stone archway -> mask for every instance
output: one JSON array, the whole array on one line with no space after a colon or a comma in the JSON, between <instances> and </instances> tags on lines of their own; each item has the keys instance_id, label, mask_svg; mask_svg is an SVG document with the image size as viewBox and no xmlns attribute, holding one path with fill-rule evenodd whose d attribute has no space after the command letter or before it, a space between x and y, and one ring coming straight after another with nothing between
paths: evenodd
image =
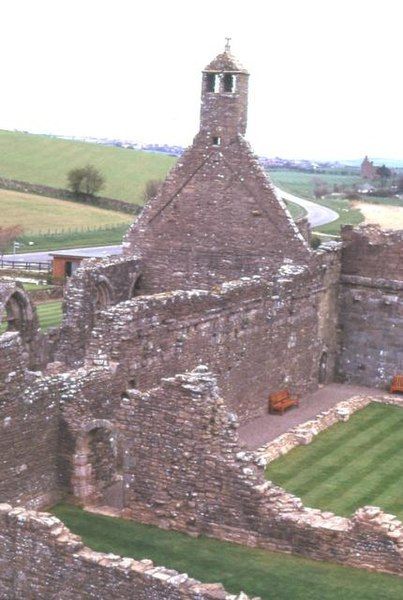
<instances>
[{"instance_id":1,"label":"stone archway","mask_svg":"<svg viewBox=\"0 0 403 600\"><path fill-rule=\"evenodd\" d=\"M74 496L81 504L95 506L103 505L118 509L123 508L123 451L118 430L108 421L104 420L95 420L89 424L79 433L76 443L76 449L73 459L72 487Z\"/></svg>"},{"instance_id":2,"label":"stone archway","mask_svg":"<svg viewBox=\"0 0 403 600\"><path fill-rule=\"evenodd\" d=\"M3 326L6 331L14 331L19 332L24 342L30 342L32 337L33 313L30 303L24 292L17 289L11 293L5 302L3 314Z\"/></svg>"},{"instance_id":3,"label":"stone archway","mask_svg":"<svg viewBox=\"0 0 403 600\"><path fill-rule=\"evenodd\" d=\"M129 299L133 298L133 297L141 295L142 276L140 275L135 278L130 287L129 292Z\"/></svg>"},{"instance_id":4,"label":"stone archway","mask_svg":"<svg viewBox=\"0 0 403 600\"><path fill-rule=\"evenodd\" d=\"M319 373L318 380L319 384L323 384L327 382L327 378L328 356L328 352L324 351L321 356L319 364Z\"/></svg>"},{"instance_id":5,"label":"stone archway","mask_svg":"<svg viewBox=\"0 0 403 600\"><path fill-rule=\"evenodd\" d=\"M95 288L95 311L102 310L113 304L113 289L109 281L104 277L100 277L97 282Z\"/></svg>"}]
</instances>

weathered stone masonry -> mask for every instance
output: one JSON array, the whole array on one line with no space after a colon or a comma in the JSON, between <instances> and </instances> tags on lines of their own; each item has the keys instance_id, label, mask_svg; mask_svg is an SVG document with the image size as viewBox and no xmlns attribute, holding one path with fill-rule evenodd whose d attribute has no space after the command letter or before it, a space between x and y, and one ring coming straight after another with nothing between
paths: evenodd
<instances>
[{"instance_id":1,"label":"weathered stone masonry","mask_svg":"<svg viewBox=\"0 0 403 600\"><path fill-rule=\"evenodd\" d=\"M382 232L377 228L344 229L343 244L328 243L312 252L243 137L246 129L248 74L228 52L218 56L203 72L201 121L199 134L126 236L124 258L84 261L65 289L64 320L59 334L50 338L39 331L35 311L22 288L0 284L0 318L6 315L8 331L0 336L0 502L43 508L66 496L82 504L106 504L122 511L122 515L158 525L312 557L403 574L402 523L376 509L363 507L349 520L303 506L300 500L264 480L262 466L238 445L237 424L266 411L269 391L285 387L302 394L336 378L382 387L402 368L403 307L403 232ZM53 518L3 506L0 511L0 596L23 599L32 588L39 599L49 597L49 589L61 598L92 597L207 600L229 598L221 588L202 586L178 574L126 559L110 558L88 551ZM36 557L29 565L22 557Z\"/></svg>"},{"instance_id":2,"label":"weathered stone masonry","mask_svg":"<svg viewBox=\"0 0 403 600\"><path fill-rule=\"evenodd\" d=\"M32 598L36 600L48 600L53 597L62 600L92 599L119 600L123 598L132 598L138 600L250 600L245 594L234 595L228 594L220 584L203 584L183 574L161 567L156 566L149 560L138 561L109 554L97 553L84 546L80 538L74 535L56 518L50 515L25 510L21 508L13 509L8 504L0 504L0 597L9 600Z\"/></svg>"},{"instance_id":3,"label":"weathered stone masonry","mask_svg":"<svg viewBox=\"0 0 403 600\"><path fill-rule=\"evenodd\" d=\"M376 227L366 227L357 229L345 228L343 232L343 251L342 262L340 324L342 331L342 344L339 367L340 375L346 381L377 387L384 387L390 384L392 377L403 370L403 231L383 231Z\"/></svg>"},{"instance_id":4,"label":"weathered stone masonry","mask_svg":"<svg viewBox=\"0 0 403 600\"><path fill-rule=\"evenodd\" d=\"M301 267L285 266L271 283L262 281L258 278L224 284L215 288L212 292L197 290L186 292L174 292L138 298L116 306L104 312L93 332L87 355L87 366L118 362L139 389L145 390L158 384L162 376L171 376L203 362L216 374L229 407L236 412L242 421L267 411L267 390L288 386L295 392L304 393L317 387L319 359L322 346L318 344L318 320L317 315L321 293L320 280L312 281L312 274Z\"/></svg>"}]
</instances>

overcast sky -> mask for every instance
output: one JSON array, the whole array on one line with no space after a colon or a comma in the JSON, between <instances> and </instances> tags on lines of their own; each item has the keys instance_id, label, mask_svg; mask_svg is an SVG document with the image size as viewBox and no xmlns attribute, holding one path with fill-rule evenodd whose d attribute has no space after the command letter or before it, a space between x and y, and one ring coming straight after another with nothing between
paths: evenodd
<instances>
[{"instance_id":1,"label":"overcast sky","mask_svg":"<svg viewBox=\"0 0 403 600\"><path fill-rule=\"evenodd\" d=\"M354 158L363 156L403 158L402 0L242 0L78 0L0 0L1 33L0 38L0 128L73 135L126 138L140 141L188 145L197 131L200 99L200 71L223 48L225 36L231 36L233 52L250 72L249 124L247 136L258 153L273 156L319 158Z\"/></svg>"}]
</instances>

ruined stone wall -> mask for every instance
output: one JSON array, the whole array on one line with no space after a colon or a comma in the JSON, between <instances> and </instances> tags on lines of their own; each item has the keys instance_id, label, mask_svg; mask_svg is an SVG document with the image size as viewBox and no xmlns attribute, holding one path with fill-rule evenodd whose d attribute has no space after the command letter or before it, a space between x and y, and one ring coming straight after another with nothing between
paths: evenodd
<instances>
[{"instance_id":1,"label":"ruined stone wall","mask_svg":"<svg viewBox=\"0 0 403 600\"><path fill-rule=\"evenodd\" d=\"M156 566L149 560L135 560L114 555L95 552L86 547L78 536L73 535L55 516L12 507L6 504L0 504L0 597L10 599L34 598L38 600L47 600L52 597L61 600L75 600L79 598L96 598L100 600L120 600L124 598L134 598L138 600L249 600L243 593L238 596L228 594L220 584L203 584L183 574L161 567Z\"/></svg>"},{"instance_id":2,"label":"ruined stone wall","mask_svg":"<svg viewBox=\"0 0 403 600\"><path fill-rule=\"evenodd\" d=\"M383 231L377 227L368 226L355 229L343 228L343 241L340 306L340 323L342 338L342 345L339 363L339 372L342 379L349 382L378 387L385 387L389 385L393 376L402 371L403 357L403 231Z\"/></svg>"},{"instance_id":3,"label":"ruined stone wall","mask_svg":"<svg viewBox=\"0 0 403 600\"><path fill-rule=\"evenodd\" d=\"M341 244L333 242L322 244L314 254L316 263L317 275L320 284L318 292L318 330L317 334L318 338L319 356L318 360L319 368L318 375L319 383L323 384L331 382L335 380L337 358L338 358L340 347L340 334L338 326L339 302L339 288L341 264Z\"/></svg>"},{"instance_id":4,"label":"ruined stone wall","mask_svg":"<svg viewBox=\"0 0 403 600\"><path fill-rule=\"evenodd\" d=\"M403 525L392 515L385 515L379 508L367 507L357 510L351 519L336 516L331 513L305 507L300 500L264 479L262 463L257 461L254 453L244 452L238 444L236 419L228 413L211 374L202 366L191 373L162 381L162 386L145 393L132 391L122 401L120 410L116 412L118 426L125 440L124 487L124 516L148 523L193 533L200 533L244 544L299 554L322 560L330 560L341 563L403 574Z\"/></svg>"},{"instance_id":5,"label":"ruined stone wall","mask_svg":"<svg viewBox=\"0 0 403 600\"><path fill-rule=\"evenodd\" d=\"M139 261L135 257L128 258L114 257L102 260L96 259L84 260L73 276L67 281L64 297L64 314L56 359L70 366L77 366L83 359L86 345L97 318L98 311L108 305L113 305L131 298L135 293L135 287L140 271Z\"/></svg>"},{"instance_id":6,"label":"ruined stone wall","mask_svg":"<svg viewBox=\"0 0 403 600\"><path fill-rule=\"evenodd\" d=\"M94 330L87 355L87 365L102 366L109 363L120 363L128 380L134 381L131 386L144 390L159 384L161 378L191 369L199 363L207 364L217 376L229 406L243 420L266 411L268 393L288 386L293 392L302 393L316 388L318 369L317 314L317 294L321 293L321 283L306 269L285 265L272 284L253 279L223 284L211 292L199 290L169 293L137 298L104 311Z\"/></svg>"},{"instance_id":7,"label":"ruined stone wall","mask_svg":"<svg viewBox=\"0 0 403 600\"><path fill-rule=\"evenodd\" d=\"M59 415L58 394L50 378L41 378L39 374L28 371L28 358L22 346L18 333L6 333L0 336L0 426L1 430L0 441L0 501L6 501L29 506L44 506L52 504L60 497L58 481L57 466Z\"/></svg>"},{"instance_id":8,"label":"ruined stone wall","mask_svg":"<svg viewBox=\"0 0 403 600\"><path fill-rule=\"evenodd\" d=\"M286 258L297 264L307 264L311 256L310 250L281 199L245 140L240 135L234 142L219 148L208 146L205 135L199 133L193 146L186 151L165 181L159 193L145 208L126 236L123 249L128 256L132 254L141 256L144 263L140 288L141 293L150 294L179 289L207 289L221 282L236 279L243 276L265 275L270 279Z\"/></svg>"}]
</instances>

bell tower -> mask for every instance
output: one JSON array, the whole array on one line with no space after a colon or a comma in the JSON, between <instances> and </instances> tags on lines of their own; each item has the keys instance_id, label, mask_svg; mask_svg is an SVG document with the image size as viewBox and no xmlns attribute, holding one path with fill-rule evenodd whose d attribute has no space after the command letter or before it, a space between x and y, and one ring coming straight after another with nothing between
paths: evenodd
<instances>
[{"instance_id":1,"label":"bell tower","mask_svg":"<svg viewBox=\"0 0 403 600\"><path fill-rule=\"evenodd\" d=\"M203 70L202 81L200 128L200 133L206 137L208 145L216 146L227 145L236 138L238 134L244 135L246 131L247 117L248 82L249 74L238 62L230 52L230 39L227 38L224 52L220 54Z\"/></svg>"}]
</instances>

